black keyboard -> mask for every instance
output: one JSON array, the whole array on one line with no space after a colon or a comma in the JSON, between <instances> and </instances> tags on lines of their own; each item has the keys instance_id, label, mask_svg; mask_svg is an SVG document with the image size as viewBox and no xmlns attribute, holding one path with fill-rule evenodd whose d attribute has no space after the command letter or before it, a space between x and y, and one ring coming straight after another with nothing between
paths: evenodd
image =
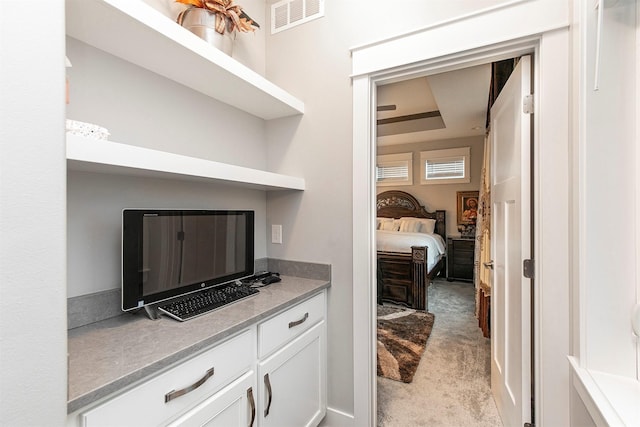
<instances>
[{"instance_id":1,"label":"black keyboard","mask_svg":"<svg viewBox=\"0 0 640 427\"><path fill-rule=\"evenodd\" d=\"M160 311L179 321L184 321L202 315L257 294L259 291L246 284L240 285L230 284L191 294L183 298L169 302L158 307Z\"/></svg>"}]
</instances>

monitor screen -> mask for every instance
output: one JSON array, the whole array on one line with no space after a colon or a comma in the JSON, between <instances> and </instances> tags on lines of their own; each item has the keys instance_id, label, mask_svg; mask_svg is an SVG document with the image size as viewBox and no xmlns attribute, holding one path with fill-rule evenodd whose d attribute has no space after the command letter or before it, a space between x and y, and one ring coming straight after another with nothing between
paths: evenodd
<instances>
[{"instance_id":1,"label":"monitor screen","mask_svg":"<svg viewBox=\"0 0 640 427\"><path fill-rule=\"evenodd\" d=\"M127 209L123 211L122 268L122 310L130 310L188 293L253 275L254 259L254 211L198 210L153 210Z\"/></svg>"}]
</instances>

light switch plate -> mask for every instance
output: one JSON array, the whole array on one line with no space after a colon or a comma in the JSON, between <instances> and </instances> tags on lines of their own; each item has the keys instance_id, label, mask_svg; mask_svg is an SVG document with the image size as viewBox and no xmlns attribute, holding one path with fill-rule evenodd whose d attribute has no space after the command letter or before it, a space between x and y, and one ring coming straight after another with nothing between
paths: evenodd
<instances>
[{"instance_id":1,"label":"light switch plate","mask_svg":"<svg viewBox=\"0 0 640 427\"><path fill-rule=\"evenodd\" d=\"M282 244L282 225L272 225L272 243L277 244Z\"/></svg>"}]
</instances>

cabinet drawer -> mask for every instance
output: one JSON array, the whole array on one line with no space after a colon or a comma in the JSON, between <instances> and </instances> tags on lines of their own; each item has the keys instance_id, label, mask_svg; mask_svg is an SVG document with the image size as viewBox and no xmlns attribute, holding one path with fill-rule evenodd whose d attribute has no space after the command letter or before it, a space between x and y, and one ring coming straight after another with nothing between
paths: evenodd
<instances>
[{"instance_id":1,"label":"cabinet drawer","mask_svg":"<svg viewBox=\"0 0 640 427\"><path fill-rule=\"evenodd\" d=\"M255 373L251 370L201 403L166 426L167 427L215 427L248 426L251 419L255 419L256 415L255 386ZM256 425L255 421L252 426Z\"/></svg>"},{"instance_id":2,"label":"cabinet drawer","mask_svg":"<svg viewBox=\"0 0 640 427\"><path fill-rule=\"evenodd\" d=\"M86 412L80 415L81 425L88 427L101 426L145 426L158 425L176 416L181 412L198 403L251 368L255 355L254 347L255 335L249 330L201 354ZM194 386L201 383L191 391L180 395L180 391ZM212 367L214 375L207 375ZM166 402L167 396L171 399Z\"/></svg>"},{"instance_id":3,"label":"cabinet drawer","mask_svg":"<svg viewBox=\"0 0 640 427\"><path fill-rule=\"evenodd\" d=\"M258 328L258 356L263 357L293 338L299 335L324 318L325 308L325 292L311 298L260 324Z\"/></svg>"},{"instance_id":4,"label":"cabinet drawer","mask_svg":"<svg viewBox=\"0 0 640 427\"><path fill-rule=\"evenodd\" d=\"M453 241L454 249L457 251L473 251L474 249L474 240L455 240Z\"/></svg>"},{"instance_id":5,"label":"cabinet drawer","mask_svg":"<svg viewBox=\"0 0 640 427\"><path fill-rule=\"evenodd\" d=\"M453 259L456 261L460 261L468 263L468 262L473 263L474 257L474 253L473 251L465 250L456 250L452 255Z\"/></svg>"},{"instance_id":6,"label":"cabinet drawer","mask_svg":"<svg viewBox=\"0 0 640 427\"><path fill-rule=\"evenodd\" d=\"M473 275L474 271L473 265L455 265L452 272L451 277L455 278L466 279L473 279Z\"/></svg>"}]
</instances>

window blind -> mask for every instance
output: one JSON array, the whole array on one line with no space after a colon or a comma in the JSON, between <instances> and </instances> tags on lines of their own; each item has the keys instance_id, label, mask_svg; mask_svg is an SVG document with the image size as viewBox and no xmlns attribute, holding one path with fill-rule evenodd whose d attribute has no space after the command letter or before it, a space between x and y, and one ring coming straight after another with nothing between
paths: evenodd
<instances>
[{"instance_id":1,"label":"window blind","mask_svg":"<svg viewBox=\"0 0 640 427\"><path fill-rule=\"evenodd\" d=\"M412 171L413 155L412 153L394 153L396 154L380 155L376 156L376 181L378 185L396 186L399 185L412 185L413 183Z\"/></svg>"},{"instance_id":2,"label":"window blind","mask_svg":"<svg viewBox=\"0 0 640 427\"><path fill-rule=\"evenodd\" d=\"M391 164L379 165L376 169L376 177L378 181L405 180L409 177L409 168L407 162L397 162L401 164Z\"/></svg>"},{"instance_id":3,"label":"window blind","mask_svg":"<svg viewBox=\"0 0 640 427\"><path fill-rule=\"evenodd\" d=\"M445 184L470 183L470 147L460 147L458 148L424 151L420 153L421 169L420 173L421 179L421 184Z\"/></svg>"},{"instance_id":4,"label":"window blind","mask_svg":"<svg viewBox=\"0 0 640 427\"><path fill-rule=\"evenodd\" d=\"M456 158L448 158L430 159L426 160L426 172L425 179L440 179L461 178L465 178L465 161L464 157L460 157Z\"/></svg>"}]
</instances>

